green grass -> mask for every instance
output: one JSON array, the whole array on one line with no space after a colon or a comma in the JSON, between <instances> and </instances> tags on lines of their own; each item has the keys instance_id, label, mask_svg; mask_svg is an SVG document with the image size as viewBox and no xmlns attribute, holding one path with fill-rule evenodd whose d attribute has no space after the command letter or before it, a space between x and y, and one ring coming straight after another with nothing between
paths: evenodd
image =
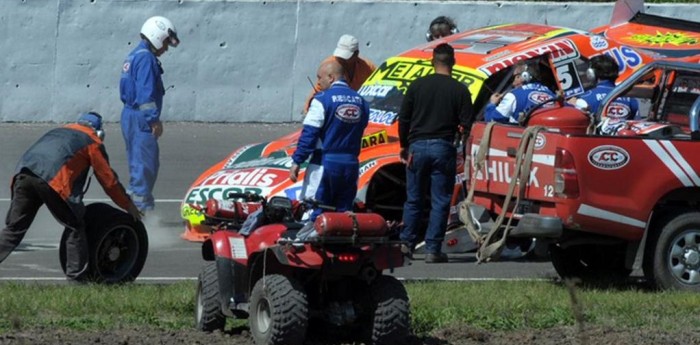
<instances>
[{"instance_id":1,"label":"green grass","mask_svg":"<svg viewBox=\"0 0 700 345\"><path fill-rule=\"evenodd\" d=\"M77 330L98 330L131 327L149 327L168 330L193 328L195 284L191 281L169 285L153 285L133 284L121 286L70 286L6 283L0 285L0 333L37 328L63 328ZM412 324L415 334L425 334L458 323L466 323L472 326L493 331L504 331L531 328L539 329L576 324L569 291L565 286L544 282L523 282L411 282L405 283L411 299ZM700 319L696 316L700 307L700 294L675 292L651 292L632 289L616 290L574 289L585 323L620 328L644 328L654 330L674 331L700 328ZM236 321L237 326L245 321Z\"/></svg>"}]
</instances>

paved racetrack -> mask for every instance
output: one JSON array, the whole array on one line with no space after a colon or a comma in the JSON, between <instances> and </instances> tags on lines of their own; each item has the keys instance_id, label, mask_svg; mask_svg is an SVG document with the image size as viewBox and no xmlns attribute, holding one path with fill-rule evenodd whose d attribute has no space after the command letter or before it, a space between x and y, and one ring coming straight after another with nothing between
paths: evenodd
<instances>
[{"instance_id":1,"label":"paved racetrack","mask_svg":"<svg viewBox=\"0 0 700 345\"><path fill-rule=\"evenodd\" d=\"M178 237L183 230L179 212L179 204L191 182L209 166L222 159L235 148L250 143L266 141L295 130L300 124L229 124L165 123L165 130L160 142L161 158L161 169L154 193L157 200L156 210L145 222L149 233L150 247L148 259L138 281L169 281L185 279L195 279L203 262L200 255L200 244L183 241ZM58 243L63 229L43 207L20 247L0 266L0 280L34 280L63 281L64 277L58 262ZM398 277L407 279L428 278L461 279L545 279L555 277L556 273L549 262L510 261L475 265L473 255L453 255L448 264L428 265L416 260L411 266L398 269L393 273ZM9 187L16 163L23 152L43 133L58 125L46 124L24 124L2 123L0 127L0 136L2 143L0 170L0 215L4 216L8 210L10 194ZM124 182L128 176L123 140L118 124L106 124L106 147L113 167ZM86 196L86 203L98 201L107 202L107 197L94 179Z\"/></svg>"}]
</instances>

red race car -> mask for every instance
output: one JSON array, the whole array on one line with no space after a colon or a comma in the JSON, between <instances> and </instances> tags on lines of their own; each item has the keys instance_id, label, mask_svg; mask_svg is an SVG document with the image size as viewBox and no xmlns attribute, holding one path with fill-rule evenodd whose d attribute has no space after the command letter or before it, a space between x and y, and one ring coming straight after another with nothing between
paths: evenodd
<instances>
[{"instance_id":1,"label":"red race car","mask_svg":"<svg viewBox=\"0 0 700 345\"><path fill-rule=\"evenodd\" d=\"M455 48L456 62L453 71L454 78L468 85L476 111L483 109L493 92L502 92L511 84L512 67L517 61L542 57L542 61L554 68L545 68L544 83L554 90L561 89L567 98L580 94L592 86L586 83L585 72L589 59L595 55L606 54L615 58L620 66L620 81L626 79L638 68L656 59L665 58L696 62L700 61L700 24L641 13L644 1L637 1L637 8L617 3L611 25L587 31L536 24L506 24L477 29L453 35L419 46L388 59L372 74L358 92L371 103L370 123L363 138L363 149L360 155L360 176L357 197L358 205L381 215L386 219L400 221L405 197L405 170L398 157L399 149L397 116L405 91L414 79L434 72L430 62L433 46L447 42ZM298 131L272 141L249 145L236 149L227 157L202 173L192 184L182 202L181 213L186 225L182 238L192 241L202 241L210 235L210 227L202 223L203 215L189 204L203 204L209 199L224 199L230 193L252 192L270 197L278 195L297 200L305 172L302 167L299 182L293 183L288 178L288 171L299 133ZM460 151L453 200L454 205L464 197L462 155ZM447 242L447 252L466 251L470 245L456 238ZM461 226L454 206L450 215L449 227Z\"/></svg>"}]
</instances>

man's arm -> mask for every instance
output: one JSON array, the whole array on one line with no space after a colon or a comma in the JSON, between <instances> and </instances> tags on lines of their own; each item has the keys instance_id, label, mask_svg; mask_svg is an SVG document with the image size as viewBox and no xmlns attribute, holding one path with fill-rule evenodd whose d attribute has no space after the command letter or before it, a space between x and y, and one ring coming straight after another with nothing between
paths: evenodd
<instances>
[{"instance_id":1,"label":"man's arm","mask_svg":"<svg viewBox=\"0 0 700 345\"><path fill-rule=\"evenodd\" d=\"M320 137L321 131L325 122L325 111L321 102L316 99L313 99L309 108L309 110L303 121L303 127L297 143L297 147L292 157L293 163L290 169L290 179L295 183L299 170L299 165L308 159L308 158L316 148Z\"/></svg>"},{"instance_id":2,"label":"man's arm","mask_svg":"<svg viewBox=\"0 0 700 345\"><path fill-rule=\"evenodd\" d=\"M493 121L497 122L506 123L510 122L512 114L513 114L515 107L516 100L514 95L510 92L502 96L499 94L495 94L491 96L490 103L486 106L485 113L485 120L488 122Z\"/></svg>"},{"instance_id":3,"label":"man's arm","mask_svg":"<svg viewBox=\"0 0 700 345\"><path fill-rule=\"evenodd\" d=\"M118 177L109 164L108 157L103 145L100 143L94 143L88 146L88 153L90 157L90 163L93 169L96 178L103 188L106 194L120 207L128 212L135 220L141 220L141 215L122 185L119 181Z\"/></svg>"},{"instance_id":4,"label":"man's arm","mask_svg":"<svg viewBox=\"0 0 700 345\"><path fill-rule=\"evenodd\" d=\"M143 53L138 55L134 58L136 103L139 109L143 114L146 121L152 128L154 123L159 123L160 111L157 107L156 101L157 91L158 73L159 73L157 60L150 54Z\"/></svg>"}]
</instances>

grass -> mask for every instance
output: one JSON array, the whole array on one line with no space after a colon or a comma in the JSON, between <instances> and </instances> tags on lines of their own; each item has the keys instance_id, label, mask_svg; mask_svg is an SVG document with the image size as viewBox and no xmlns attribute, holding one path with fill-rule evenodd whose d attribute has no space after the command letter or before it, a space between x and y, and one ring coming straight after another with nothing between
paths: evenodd
<instances>
[{"instance_id":1,"label":"grass","mask_svg":"<svg viewBox=\"0 0 700 345\"><path fill-rule=\"evenodd\" d=\"M98 330L131 327L149 327L168 330L193 328L195 284L190 281L169 285L76 286L6 283L0 285L0 334L15 330L28 330L36 328L61 328L77 330ZM426 334L453 324L464 323L490 331L505 331L529 328L541 329L577 323L572 308L570 291L566 286L545 282L510 282L411 282L405 283L411 299L412 324L415 334ZM652 330L674 331L700 328L700 320L696 314L700 307L700 294L676 292L650 292L631 288L627 290L572 289L586 324L623 328L646 328ZM240 326L245 321L235 321Z\"/></svg>"}]
</instances>

